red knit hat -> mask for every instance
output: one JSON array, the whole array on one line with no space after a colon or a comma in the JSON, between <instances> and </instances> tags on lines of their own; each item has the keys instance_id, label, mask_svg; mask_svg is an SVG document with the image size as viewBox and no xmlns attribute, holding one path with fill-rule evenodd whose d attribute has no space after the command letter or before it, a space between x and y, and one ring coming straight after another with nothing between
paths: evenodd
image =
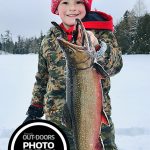
<instances>
[{"instance_id":1,"label":"red knit hat","mask_svg":"<svg viewBox=\"0 0 150 150\"><path fill-rule=\"evenodd\" d=\"M51 0L51 12L55 14L57 8L61 0ZM86 10L89 11L91 10L92 1L94 0L83 0L85 4Z\"/></svg>"}]
</instances>

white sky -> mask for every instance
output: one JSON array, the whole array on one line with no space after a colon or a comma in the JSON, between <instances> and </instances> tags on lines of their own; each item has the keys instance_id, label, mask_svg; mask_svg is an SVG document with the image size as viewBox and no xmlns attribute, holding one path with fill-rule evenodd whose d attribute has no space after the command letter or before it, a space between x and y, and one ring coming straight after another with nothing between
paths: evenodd
<instances>
[{"instance_id":1,"label":"white sky","mask_svg":"<svg viewBox=\"0 0 150 150\"><path fill-rule=\"evenodd\" d=\"M51 14L50 9L50 0L0 0L0 34L3 34L5 30L10 30L14 38L16 38L18 34L26 37L37 36L41 35L40 34L41 30L45 33L46 33L50 26L50 21L58 21L58 17L54 15ZM110 14L114 17L114 21L115 23L120 20L126 10L131 10L134 6L137 0L123 0L125 1L119 0L93 0L93 4L92 8L96 8L97 9L106 12ZM142 0L145 4L148 11L149 13L150 11L150 0Z\"/></svg>"}]
</instances>

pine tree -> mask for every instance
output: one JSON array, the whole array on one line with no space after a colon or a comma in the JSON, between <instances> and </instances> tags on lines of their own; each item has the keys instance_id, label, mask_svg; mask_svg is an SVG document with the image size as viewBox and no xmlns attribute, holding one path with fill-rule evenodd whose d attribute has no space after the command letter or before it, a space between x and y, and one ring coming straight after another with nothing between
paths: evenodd
<instances>
[{"instance_id":1,"label":"pine tree","mask_svg":"<svg viewBox=\"0 0 150 150\"><path fill-rule=\"evenodd\" d=\"M9 53L13 53L14 45L12 38L12 35L10 31L9 30L5 31L5 33L3 36L1 33L1 42L2 46L1 44L1 50Z\"/></svg>"},{"instance_id":2,"label":"pine tree","mask_svg":"<svg viewBox=\"0 0 150 150\"><path fill-rule=\"evenodd\" d=\"M139 19L142 15L143 17L146 13L147 12L146 7L144 3L144 0L137 0L137 1L133 9L135 13L135 14Z\"/></svg>"},{"instance_id":3,"label":"pine tree","mask_svg":"<svg viewBox=\"0 0 150 150\"><path fill-rule=\"evenodd\" d=\"M137 31L134 44L133 48L135 52L135 53L142 54L150 54L150 16L149 14L145 14L145 16L144 16L139 19L139 23L137 29Z\"/></svg>"},{"instance_id":4,"label":"pine tree","mask_svg":"<svg viewBox=\"0 0 150 150\"><path fill-rule=\"evenodd\" d=\"M133 11L129 12L131 11L126 11L121 22L120 23L116 25L115 29L115 33L118 40L118 43L122 50L123 55L124 54L128 54L132 53L132 49L134 38L136 32L137 24L137 20L136 16L135 16Z\"/></svg>"},{"instance_id":5,"label":"pine tree","mask_svg":"<svg viewBox=\"0 0 150 150\"><path fill-rule=\"evenodd\" d=\"M0 41L0 50L2 50L2 43Z\"/></svg>"},{"instance_id":6,"label":"pine tree","mask_svg":"<svg viewBox=\"0 0 150 150\"><path fill-rule=\"evenodd\" d=\"M25 41L23 37L19 36L18 35L18 40L15 44L15 48L14 53L17 54L27 54L28 52L25 47Z\"/></svg>"}]
</instances>

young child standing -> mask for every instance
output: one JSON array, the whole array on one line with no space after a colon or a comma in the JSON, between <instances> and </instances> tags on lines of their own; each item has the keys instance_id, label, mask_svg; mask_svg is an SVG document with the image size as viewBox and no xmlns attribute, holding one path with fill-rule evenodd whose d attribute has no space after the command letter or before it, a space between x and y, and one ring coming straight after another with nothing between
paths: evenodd
<instances>
[{"instance_id":1,"label":"young child standing","mask_svg":"<svg viewBox=\"0 0 150 150\"><path fill-rule=\"evenodd\" d=\"M111 16L99 11L91 11L92 0L51 0L51 10L53 14L59 15L62 21L60 26L66 34L66 39L71 42L72 38L72 34L74 27L76 17L77 18L81 19L85 27L88 31L92 42L94 46L97 53L97 62L103 66L105 70L110 76L102 80L103 95L104 97L103 104L104 110L106 114L109 121L109 126L103 125L102 126L101 136L104 144L105 150L117 150L115 142L114 127L113 123L111 119L111 104L109 95L110 85L110 77L116 74L121 70L122 66L122 62L121 53L118 47L116 39L113 33L113 25ZM57 41L57 37L61 36L61 32L56 27L52 27L49 31L48 35L43 39L39 53L38 58L38 71L36 75L36 81L34 85L32 101L27 113L28 115L28 119L33 119L38 117L42 117L44 113L47 120L49 120L57 125L61 125L63 107L65 102L65 73L66 61L62 51ZM67 132L69 140L71 149L75 149L71 145L71 134ZM81 43L79 38L77 44Z\"/></svg>"}]
</instances>

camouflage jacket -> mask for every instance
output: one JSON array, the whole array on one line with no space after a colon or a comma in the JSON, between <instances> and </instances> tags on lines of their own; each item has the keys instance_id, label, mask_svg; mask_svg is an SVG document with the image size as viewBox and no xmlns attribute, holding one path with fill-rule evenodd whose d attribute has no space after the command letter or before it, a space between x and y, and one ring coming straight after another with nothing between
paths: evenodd
<instances>
[{"instance_id":1,"label":"camouflage jacket","mask_svg":"<svg viewBox=\"0 0 150 150\"><path fill-rule=\"evenodd\" d=\"M34 85L33 91L33 95L31 103L34 104L40 104L44 105L44 109L46 117L50 119L56 116L61 111L63 106L65 102L65 94L66 96L65 89L66 82L65 79L66 65L66 61L63 53L57 41L57 37L61 36L61 32L55 27L51 27L47 35L43 40L41 46L38 57L38 71L36 75L36 81ZM104 97L104 103L103 101L104 111L105 111L107 115L111 115L111 104L109 95L110 85L110 77L116 74L121 70L122 66L122 61L121 52L119 48L115 37L112 31L106 30L92 30L99 41L99 42L103 41L107 44L107 48L103 55L99 57L97 61L102 65L109 75L109 77L105 79L102 80L102 85ZM67 35L66 38L67 40Z\"/></svg>"}]
</instances>

